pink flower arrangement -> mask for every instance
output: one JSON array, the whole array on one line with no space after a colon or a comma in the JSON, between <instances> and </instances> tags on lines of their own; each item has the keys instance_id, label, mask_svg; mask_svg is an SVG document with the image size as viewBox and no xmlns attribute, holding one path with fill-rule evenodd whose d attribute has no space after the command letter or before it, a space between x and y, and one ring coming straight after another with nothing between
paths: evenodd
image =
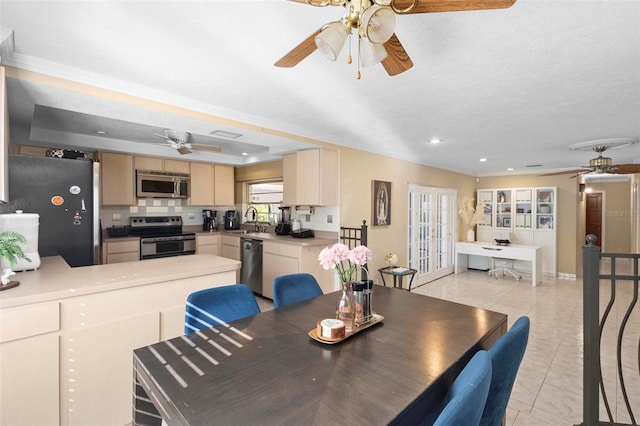
<instances>
[{"instance_id":1,"label":"pink flower arrangement","mask_svg":"<svg viewBox=\"0 0 640 426\"><path fill-rule=\"evenodd\" d=\"M367 270L364 266L368 260L372 260L372 251L365 246L360 245L351 249L343 243L336 243L330 248L327 247L322 250L318 258L322 267L326 270L335 269L341 282L344 283L352 282L354 273L359 266Z\"/></svg>"}]
</instances>

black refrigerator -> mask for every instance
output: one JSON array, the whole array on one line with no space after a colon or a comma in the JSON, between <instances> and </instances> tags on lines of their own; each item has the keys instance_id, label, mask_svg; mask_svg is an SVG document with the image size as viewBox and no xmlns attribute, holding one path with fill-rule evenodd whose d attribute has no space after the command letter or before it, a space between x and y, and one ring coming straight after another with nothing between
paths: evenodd
<instances>
[{"instance_id":1,"label":"black refrigerator","mask_svg":"<svg viewBox=\"0 0 640 426\"><path fill-rule=\"evenodd\" d=\"M100 232L98 208L99 164L87 159L71 159L10 154L8 160L8 183L10 201L27 213L36 213L40 214L39 223L38 250L40 257L53 256L62 256L71 267L85 266L100 263Z\"/></svg>"}]
</instances>

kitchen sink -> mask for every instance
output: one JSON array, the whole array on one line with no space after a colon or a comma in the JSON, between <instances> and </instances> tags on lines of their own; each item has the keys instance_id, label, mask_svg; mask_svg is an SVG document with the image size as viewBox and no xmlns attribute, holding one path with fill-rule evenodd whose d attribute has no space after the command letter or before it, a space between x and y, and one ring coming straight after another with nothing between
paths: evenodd
<instances>
[{"instance_id":1,"label":"kitchen sink","mask_svg":"<svg viewBox=\"0 0 640 426\"><path fill-rule=\"evenodd\" d=\"M246 234L251 233L254 231L244 230L228 230L230 231L225 231L233 234Z\"/></svg>"}]
</instances>

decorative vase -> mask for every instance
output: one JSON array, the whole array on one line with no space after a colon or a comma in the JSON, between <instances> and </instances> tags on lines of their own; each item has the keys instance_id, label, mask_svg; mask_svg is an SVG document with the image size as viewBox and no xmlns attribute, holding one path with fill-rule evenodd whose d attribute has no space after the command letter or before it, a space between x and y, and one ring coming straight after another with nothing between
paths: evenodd
<instances>
[{"instance_id":1,"label":"decorative vase","mask_svg":"<svg viewBox=\"0 0 640 426\"><path fill-rule=\"evenodd\" d=\"M342 290L340 298L337 303L336 308L336 319L342 320L345 324L345 332L349 333L353 331L355 317L354 306L353 298L352 293L351 283L346 283L342 282Z\"/></svg>"},{"instance_id":2,"label":"decorative vase","mask_svg":"<svg viewBox=\"0 0 640 426\"><path fill-rule=\"evenodd\" d=\"M469 242L474 242L475 240L475 233L473 229L468 229L467 232L466 237L466 241Z\"/></svg>"}]
</instances>

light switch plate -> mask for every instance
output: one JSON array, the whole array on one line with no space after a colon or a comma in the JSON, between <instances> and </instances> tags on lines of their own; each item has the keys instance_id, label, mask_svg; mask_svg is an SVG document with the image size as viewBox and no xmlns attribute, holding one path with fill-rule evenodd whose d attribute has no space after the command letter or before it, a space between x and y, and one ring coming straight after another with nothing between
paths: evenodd
<instances>
[{"instance_id":1,"label":"light switch plate","mask_svg":"<svg viewBox=\"0 0 640 426\"><path fill-rule=\"evenodd\" d=\"M119 221L123 220L121 218L121 214L119 213L113 213L112 218L113 221Z\"/></svg>"}]
</instances>

